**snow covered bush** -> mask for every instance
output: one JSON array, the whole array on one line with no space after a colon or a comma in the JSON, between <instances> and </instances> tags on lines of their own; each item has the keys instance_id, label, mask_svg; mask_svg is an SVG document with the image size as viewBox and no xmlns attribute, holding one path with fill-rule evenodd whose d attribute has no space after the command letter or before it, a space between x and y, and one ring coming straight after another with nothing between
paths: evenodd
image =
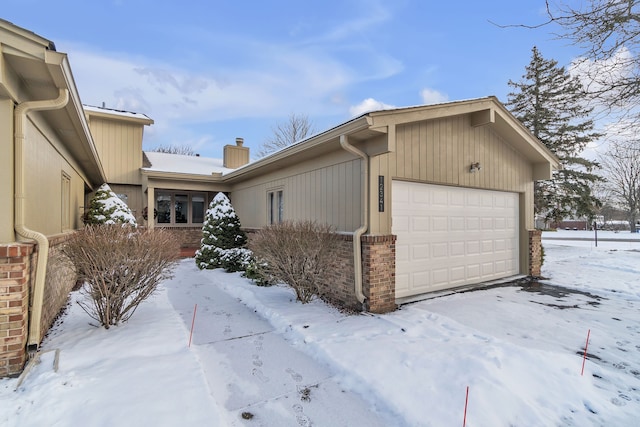
<instances>
[{"instance_id":1,"label":"snow covered bush","mask_svg":"<svg viewBox=\"0 0 640 427\"><path fill-rule=\"evenodd\" d=\"M272 277L287 284L295 290L298 302L309 303L318 293L319 287L332 265L336 264L338 254L335 249L337 245L337 236L331 226L310 221L289 221L269 226L259 231L253 236L249 246L258 261L259 272L268 278Z\"/></svg>"},{"instance_id":2,"label":"snow covered bush","mask_svg":"<svg viewBox=\"0 0 640 427\"><path fill-rule=\"evenodd\" d=\"M225 268L228 272L244 270L251 255L243 247L248 239L241 227L240 221L228 198L222 193L218 193L209 205L202 228L203 236L200 247L196 252L195 257L196 265L201 269Z\"/></svg>"},{"instance_id":3,"label":"snow covered bush","mask_svg":"<svg viewBox=\"0 0 640 427\"><path fill-rule=\"evenodd\" d=\"M266 287L275 285L277 281L268 271L268 264L265 262L257 259L253 253L245 269L243 276L251 280L258 286L262 286Z\"/></svg>"},{"instance_id":4,"label":"snow covered bush","mask_svg":"<svg viewBox=\"0 0 640 427\"><path fill-rule=\"evenodd\" d=\"M127 224L136 227L137 223L135 218L131 211L125 202L120 199L111 189L108 184L105 183L97 190L90 202L90 206L85 216L85 224Z\"/></svg>"},{"instance_id":5,"label":"snow covered bush","mask_svg":"<svg viewBox=\"0 0 640 427\"><path fill-rule=\"evenodd\" d=\"M72 237L64 247L63 251L74 265L78 278L84 285L81 290L85 299L79 303L85 312L107 329L129 319L141 302L148 298L155 290L159 282L170 277L179 252L179 245L170 233L161 229L147 230L134 230L129 227L110 225L89 225Z\"/></svg>"},{"instance_id":6,"label":"snow covered bush","mask_svg":"<svg viewBox=\"0 0 640 427\"><path fill-rule=\"evenodd\" d=\"M246 248L233 248L229 249L218 249L220 256L221 267L230 272L245 271L249 264L252 257L252 252Z\"/></svg>"}]
</instances>

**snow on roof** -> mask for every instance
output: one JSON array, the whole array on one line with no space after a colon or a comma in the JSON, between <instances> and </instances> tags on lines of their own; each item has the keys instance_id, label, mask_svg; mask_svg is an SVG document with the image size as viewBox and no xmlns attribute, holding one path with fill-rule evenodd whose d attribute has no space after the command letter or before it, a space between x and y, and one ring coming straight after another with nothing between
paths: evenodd
<instances>
[{"instance_id":1,"label":"snow on roof","mask_svg":"<svg viewBox=\"0 0 640 427\"><path fill-rule=\"evenodd\" d=\"M82 104L85 111L98 112L100 113L111 114L124 117L128 117L146 120L151 120L147 115L140 113L133 112L122 110L113 109L104 107L99 107L86 105Z\"/></svg>"},{"instance_id":2,"label":"snow on roof","mask_svg":"<svg viewBox=\"0 0 640 427\"><path fill-rule=\"evenodd\" d=\"M189 174L204 175L210 175L213 173L224 173L232 171L233 169L223 167L223 159L185 155L155 152L144 152L152 166L142 168L145 170L152 171Z\"/></svg>"}]
</instances>

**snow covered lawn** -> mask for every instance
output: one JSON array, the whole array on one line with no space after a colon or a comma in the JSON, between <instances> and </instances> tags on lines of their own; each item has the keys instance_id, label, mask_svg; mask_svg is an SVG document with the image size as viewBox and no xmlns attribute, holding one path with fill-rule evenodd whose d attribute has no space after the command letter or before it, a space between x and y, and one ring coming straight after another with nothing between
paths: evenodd
<instances>
[{"instance_id":1,"label":"snow covered lawn","mask_svg":"<svg viewBox=\"0 0 640 427\"><path fill-rule=\"evenodd\" d=\"M462 425L466 390L469 386L467 426L636 426L640 407L640 242L602 242L596 249L592 242L544 240L546 258L542 274L549 279L532 286L510 285L452 294L410 304L389 315L346 315L318 301L305 306L295 303L293 291L285 287L258 288L236 274L197 270L192 259L181 262L174 281L166 284L124 325L107 331L94 327L75 303L42 345L43 352L60 349L59 370L53 370L55 351L46 352L15 392L18 379L0 380L0 425L15 426L57 425L114 426L190 426L261 425L259 417L246 421L228 410L226 401L214 399L216 387L224 387L228 372L216 372L220 356L188 347L191 310L181 306L180 287L196 282L224 290L267 320L273 329L296 348L332 369L342 389L356 393L399 426L441 426ZM332 426L331 407L327 408L291 425ZM216 301L207 295L206 286L199 286L198 312L216 311ZM584 345L590 329L589 355L582 373ZM225 324L210 324L211 334L224 334ZM247 352L237 352L236 358L251 358ZM630 233L616 233L620 238L631 238Z\"/></svg>"}]
</instances>

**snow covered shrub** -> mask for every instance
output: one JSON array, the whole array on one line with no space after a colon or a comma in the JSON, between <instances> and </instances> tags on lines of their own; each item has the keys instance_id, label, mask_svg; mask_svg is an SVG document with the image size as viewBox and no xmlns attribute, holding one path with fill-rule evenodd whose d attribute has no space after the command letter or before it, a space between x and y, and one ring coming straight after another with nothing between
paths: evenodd
<instances>
[{"instance_id":1,"label":"snow covered shrub","mask_svg":"<svg viewBox=\"0 0 640 427\"><path fill-rule=\"evenodd\" d=\"M74 265L78 279L84 283L82 290L85 299L79 303L85 312L107 329L129 319L142 301L148 298L155 290L159 282L170 277L179 252L178 244L170 233L161 229L147 230L133 230L129 227L110 225L89 225L74 235L64 247L63 251Z\"/></svg>"},{"instance_id":2,"label":"snow covered shrub","mask_svg":"<svg viewBox=\"0 0 640 427\"><path fill-rule=\"evenodd\" d=\"M233 248L229 249L219 249L221 267L225 269L228 272L244 271L248 266L252 257L252 252L246 248Z\"/></svg>"},{"instance_id":3,"label":"snow covered shrub","mask_svg":"<svg viewBox=\"0 0 640 427\"><path fill-rule=\"evenodd\" d=\"M203 236L200 247L196 252L195 257L196 265L201 269L224 268L228 271L241 271L249 258L237 250L246 245L247 237L241 227L240 221L228 198L222 193L218 193L209 205L202 228Z\"/></svg>"},{"instance_id":4,"label":"snow covered shrub","mask_svg":"<svg viewBox=\"0 0 640 427\"><path fill-rule=\"evenodd\" d=\"M283 282L292 287L296 291L297 300L303 303L309 303L318 293L319 287L332 265L335 265L338 256L335 249L337 245L337 236L331 226L310 221L290 221L269 226L256 233L249 245L258 260L264 263L260 266L268 276Z\"/></svg>"},{"instance_id":5,"label":"snow covered shrub","mask_svg":"<svg viewBox=\"0 0 640 427\"><path fill-rule=\"evenodd\" d=\"M85 223L90 224L127 224L136 227L137 223L135 218L131 211L125 202L120 199L111 189L108 184L105 183L97 190L90 202L90 206L85 216Z\"/></svg>"},{"instance_id":6,"label":"snow covered shrub","mask_svg":"<svg viewBox=\"0 0 640 427\"><path fill-rule=\"evenodd\" d=\"M268 269L267 270L268 265L266 262L258 260L253 253L245 269L243 276L251 280L258 286L272 286L276 284L277 280L269 274Z\"/></svg>"}]
</instances>

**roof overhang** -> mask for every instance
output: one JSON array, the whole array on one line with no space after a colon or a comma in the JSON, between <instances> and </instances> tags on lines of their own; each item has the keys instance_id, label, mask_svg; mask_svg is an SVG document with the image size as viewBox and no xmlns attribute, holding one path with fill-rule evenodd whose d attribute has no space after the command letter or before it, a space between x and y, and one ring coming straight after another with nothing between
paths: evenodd
<instances>
[{"instance_id":1,"label":"roof overhang","mask_svg":"<svg viewBox=\"0 0 640 427\"><path fill-rule=\"evenodd\" d=\"M135 124L146 125L154 124L154 121L146 115L139 113L133 113L125 111L96 107L88 106L84 105L84 111L89 120L94 117L109 120L116 120L120 122L127 122Z\"/></svg>"},{"instance_id":2,"label":"roof overhang","mask_svg":"<svg viewBox=\"0 0 640 427\"><path fill-rule=\"evenodd\" d=\"M280 169L284 163L290 162L291 157L295 156L296 162L300 162L318 157L320 155L340 149L340 135L346 135L355 141L362 141L380 133L370 128L370 119L365 116L361 116L317 135L311 137L228 173L223 176L224 181L232 181L236 179L244 179L263 174L271 171Z\"/></svg>"},{"instance_id":3,"label":"roof overhang","mask_svg":"<svg viewBox=\"0 0 640 427\"><path fill-rule=\"evenodd\" d=\"M60 89L68 89L70 99L64 108L57 110L50 110L33 113L40 115L57 135L70 156L74 159L79 168L78 172L85 180L89 187L99 186L107 180L86 120L80 99L66 54L52 50L53 43L45 39L6 21L0 20L0 96L7 96L17 104L30 101L53 99L57 97Z\"/></svg>"},{"instance_id":4,"label":"roof overhang","mask_svg":"<svg viewBox=\"0 0 640 427\"><path fill-rule=\"evenodd\" d=\"M489 97L455 102L381 111L368 113L372 120L371 128L385 128L419 121L430 120L462 115L469 115L472 126L489 126L513 148L531 162L533 166L533 180L540 180L550 179L553 170L557 170L561 167L559 159L543 144L516 118L500 103L496 97Z\"/></svg>"},{"instance_id":5,"label":"roof overhang","mask_svg":"<svg viewBox=\"0 0 640 427\"><path fill-rule=\"evenodd\" d=\"M278 169L289 162L294 155L297 163L317 157L322 154L340 149L340 135L348 136L351 143L372 156L395 150L395 133L397 125L469 114L471 126L489 126L515 150L523 155L533 166L533 180L550 179L553 170L561 168L557 157L530 133L528 129L507 110L494 96L483 98L439 104L385 110L367 113L322 133L295 144L224 175L223 180L245 179ZM375 138L385 134L385 138Z\"/></svg>"}]
</instances>

